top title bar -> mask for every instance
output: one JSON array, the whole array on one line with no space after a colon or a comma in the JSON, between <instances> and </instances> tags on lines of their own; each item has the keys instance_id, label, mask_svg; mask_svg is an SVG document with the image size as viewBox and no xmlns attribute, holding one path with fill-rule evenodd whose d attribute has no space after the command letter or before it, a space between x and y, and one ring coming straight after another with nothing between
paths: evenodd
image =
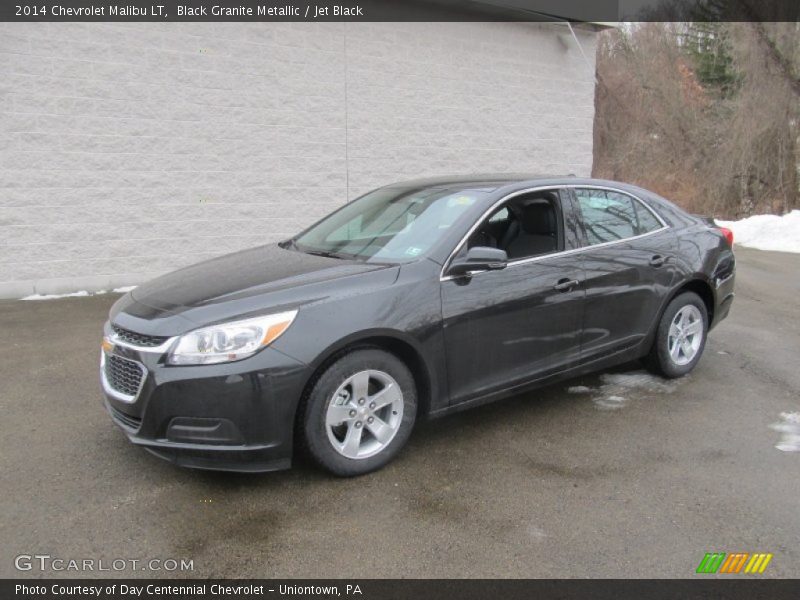
<instances>
[{"instance_id":1,"label":"top title bar","mask_svg":"<svg viewBox=\"0 0 800 600\"><path fill-rule=\"evenodd\" d=\"M124 2L92 0L5 0L0 5L0 21L143 21L250 21L259 22L282 21L353 21L377 21L390 22L413 21L565 21L591 23L600 26L627 21L797 21L800 5L796 0L352 0L330 1L287 0L281 1L253 0L131 0Z\"/></svg>"}]
</instances>

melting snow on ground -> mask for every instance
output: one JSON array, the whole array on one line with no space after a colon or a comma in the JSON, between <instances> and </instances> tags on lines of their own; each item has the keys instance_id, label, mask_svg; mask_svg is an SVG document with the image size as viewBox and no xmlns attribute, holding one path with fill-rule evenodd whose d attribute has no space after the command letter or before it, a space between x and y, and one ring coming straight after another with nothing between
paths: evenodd
<instances>
[{"instance_id":1,"label":"melting snow on ground","mask_svg":"<svg viewBox=\"0 0 800 600\"><path fill-rule=\"evenodd\" d=\"M734 234L734 244L764 250L800 253L800 210L794 210L782 216L772 215L757 215L737 221L715 221L719 225L731 229Z\"/></svg>"},{"instance_id":2,"label":"melting snow on ground","mask_svg":"<svg viewBox=\"0 0 800 600\"><path fill-rule=\"evenodd\" d=\"M800 451L800 412L785 412L780 414L780 422L771 426L772 429L780 433L781 437L775 447L779 450L786 452L796 452Z\"/></svg>"},{"instance_id":3,"label":"melting snow on ground","mask_svg":"<svg viewBox=\"0 0 800 600\"><path fill-rule=\"evenodd\" d=\"M41 300L49 300L72 297L87 297L93 295L101 295L107 293L107 290L101 290L91 293L85 290L63 294L44 295L38 294L23 297L22 300L36 301ZM126 293L134 289L137 286L128 286L113 289L111 293Z\"/></svg>"},{"instance_id":4,"label":"melting snow on ground","mask_svg":"<svg viewBox=\"0 0 800 600\"><path fill-rule=\"evenodd\" d=\"M568 387L567 392L573 394L580 394L589 396L596 407L601 410L617 410L625 407L632 397L640 397L655 393L671 393L675 391L678 383L659 378L644 371L634 371L623 373L607 373L600 376L599 386L591 387L583 385Z\"/></svg>"}]
</instances>

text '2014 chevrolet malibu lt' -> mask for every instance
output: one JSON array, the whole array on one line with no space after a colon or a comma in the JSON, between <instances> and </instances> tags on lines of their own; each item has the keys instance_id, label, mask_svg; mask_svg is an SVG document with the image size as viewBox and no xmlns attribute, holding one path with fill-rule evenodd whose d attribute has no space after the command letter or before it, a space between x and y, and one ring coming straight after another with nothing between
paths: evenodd
<instances>
[{"instance_id":1,"label":"text '2014 chevrolet malibu lt'","mask_svg":"<svg viewBox=\"0 0 800 600\"><path fill-rule=\"evenodd\" d=\"M114 304L105 327L101 360L101 380L108 412L132 442L183 467L262 472L289 467L294 451L304 450L321 466L338 475L360 475L385 465L402 449L418 419L437 416L637 358L663 377L681 377L699 362L709 330L726 317L732 304L735 266L731 232L686 213L650 191L620 183L590 179L486 176L413 181L380 188L348 203L292 239L227 255L164 275L131 291Z\"/></svg>"}]
</instances>

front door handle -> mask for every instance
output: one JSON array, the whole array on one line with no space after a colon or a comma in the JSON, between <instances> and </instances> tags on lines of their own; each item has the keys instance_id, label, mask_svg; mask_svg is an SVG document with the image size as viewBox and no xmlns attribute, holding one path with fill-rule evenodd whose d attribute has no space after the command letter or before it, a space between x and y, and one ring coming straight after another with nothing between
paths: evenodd
<instances>
[{"instance_id":1,"label":"front door handle","mask_svg":"<svg viewBox=\"0 0 800 600\"><path fill-rule=\"evenodd\" d=\"M557 291L562 292L570 291L575 286L579 285L579 280L572 280L565 278L558 281L552 288Z\"/></svg>"},{"instance_id":2,"label":"front door handle","mask_svg":"<svg viewBox=\"0 0 800 600\"><path fill-rule=\"evenodd\" d=\"M650 265L657 268L662 266L668 261L669 257L660 255L654 255L649 262Z\"/></svg>"}]
</instances>

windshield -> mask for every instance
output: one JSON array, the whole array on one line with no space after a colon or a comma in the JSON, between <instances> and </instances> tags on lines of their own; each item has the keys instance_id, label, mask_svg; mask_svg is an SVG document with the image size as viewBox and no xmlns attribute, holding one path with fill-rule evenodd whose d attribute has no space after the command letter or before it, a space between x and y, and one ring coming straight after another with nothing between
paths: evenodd
<instances>
[{"instance_id":1,"label":"windshield","mask_svg":"<svg viewBox=\"0 0 800 600\"><path fill-rule=\"evenodd\" d=\"M379 189L359 198L317 224L294 240L294 244L298 250L311 253L318 253L348 258L369 259L388 262L404 262L413 260L425 254L469 208L483 192L476 190L460 190L437 188L424 189L392 187Z\"/></svg>"}]
</instances>

